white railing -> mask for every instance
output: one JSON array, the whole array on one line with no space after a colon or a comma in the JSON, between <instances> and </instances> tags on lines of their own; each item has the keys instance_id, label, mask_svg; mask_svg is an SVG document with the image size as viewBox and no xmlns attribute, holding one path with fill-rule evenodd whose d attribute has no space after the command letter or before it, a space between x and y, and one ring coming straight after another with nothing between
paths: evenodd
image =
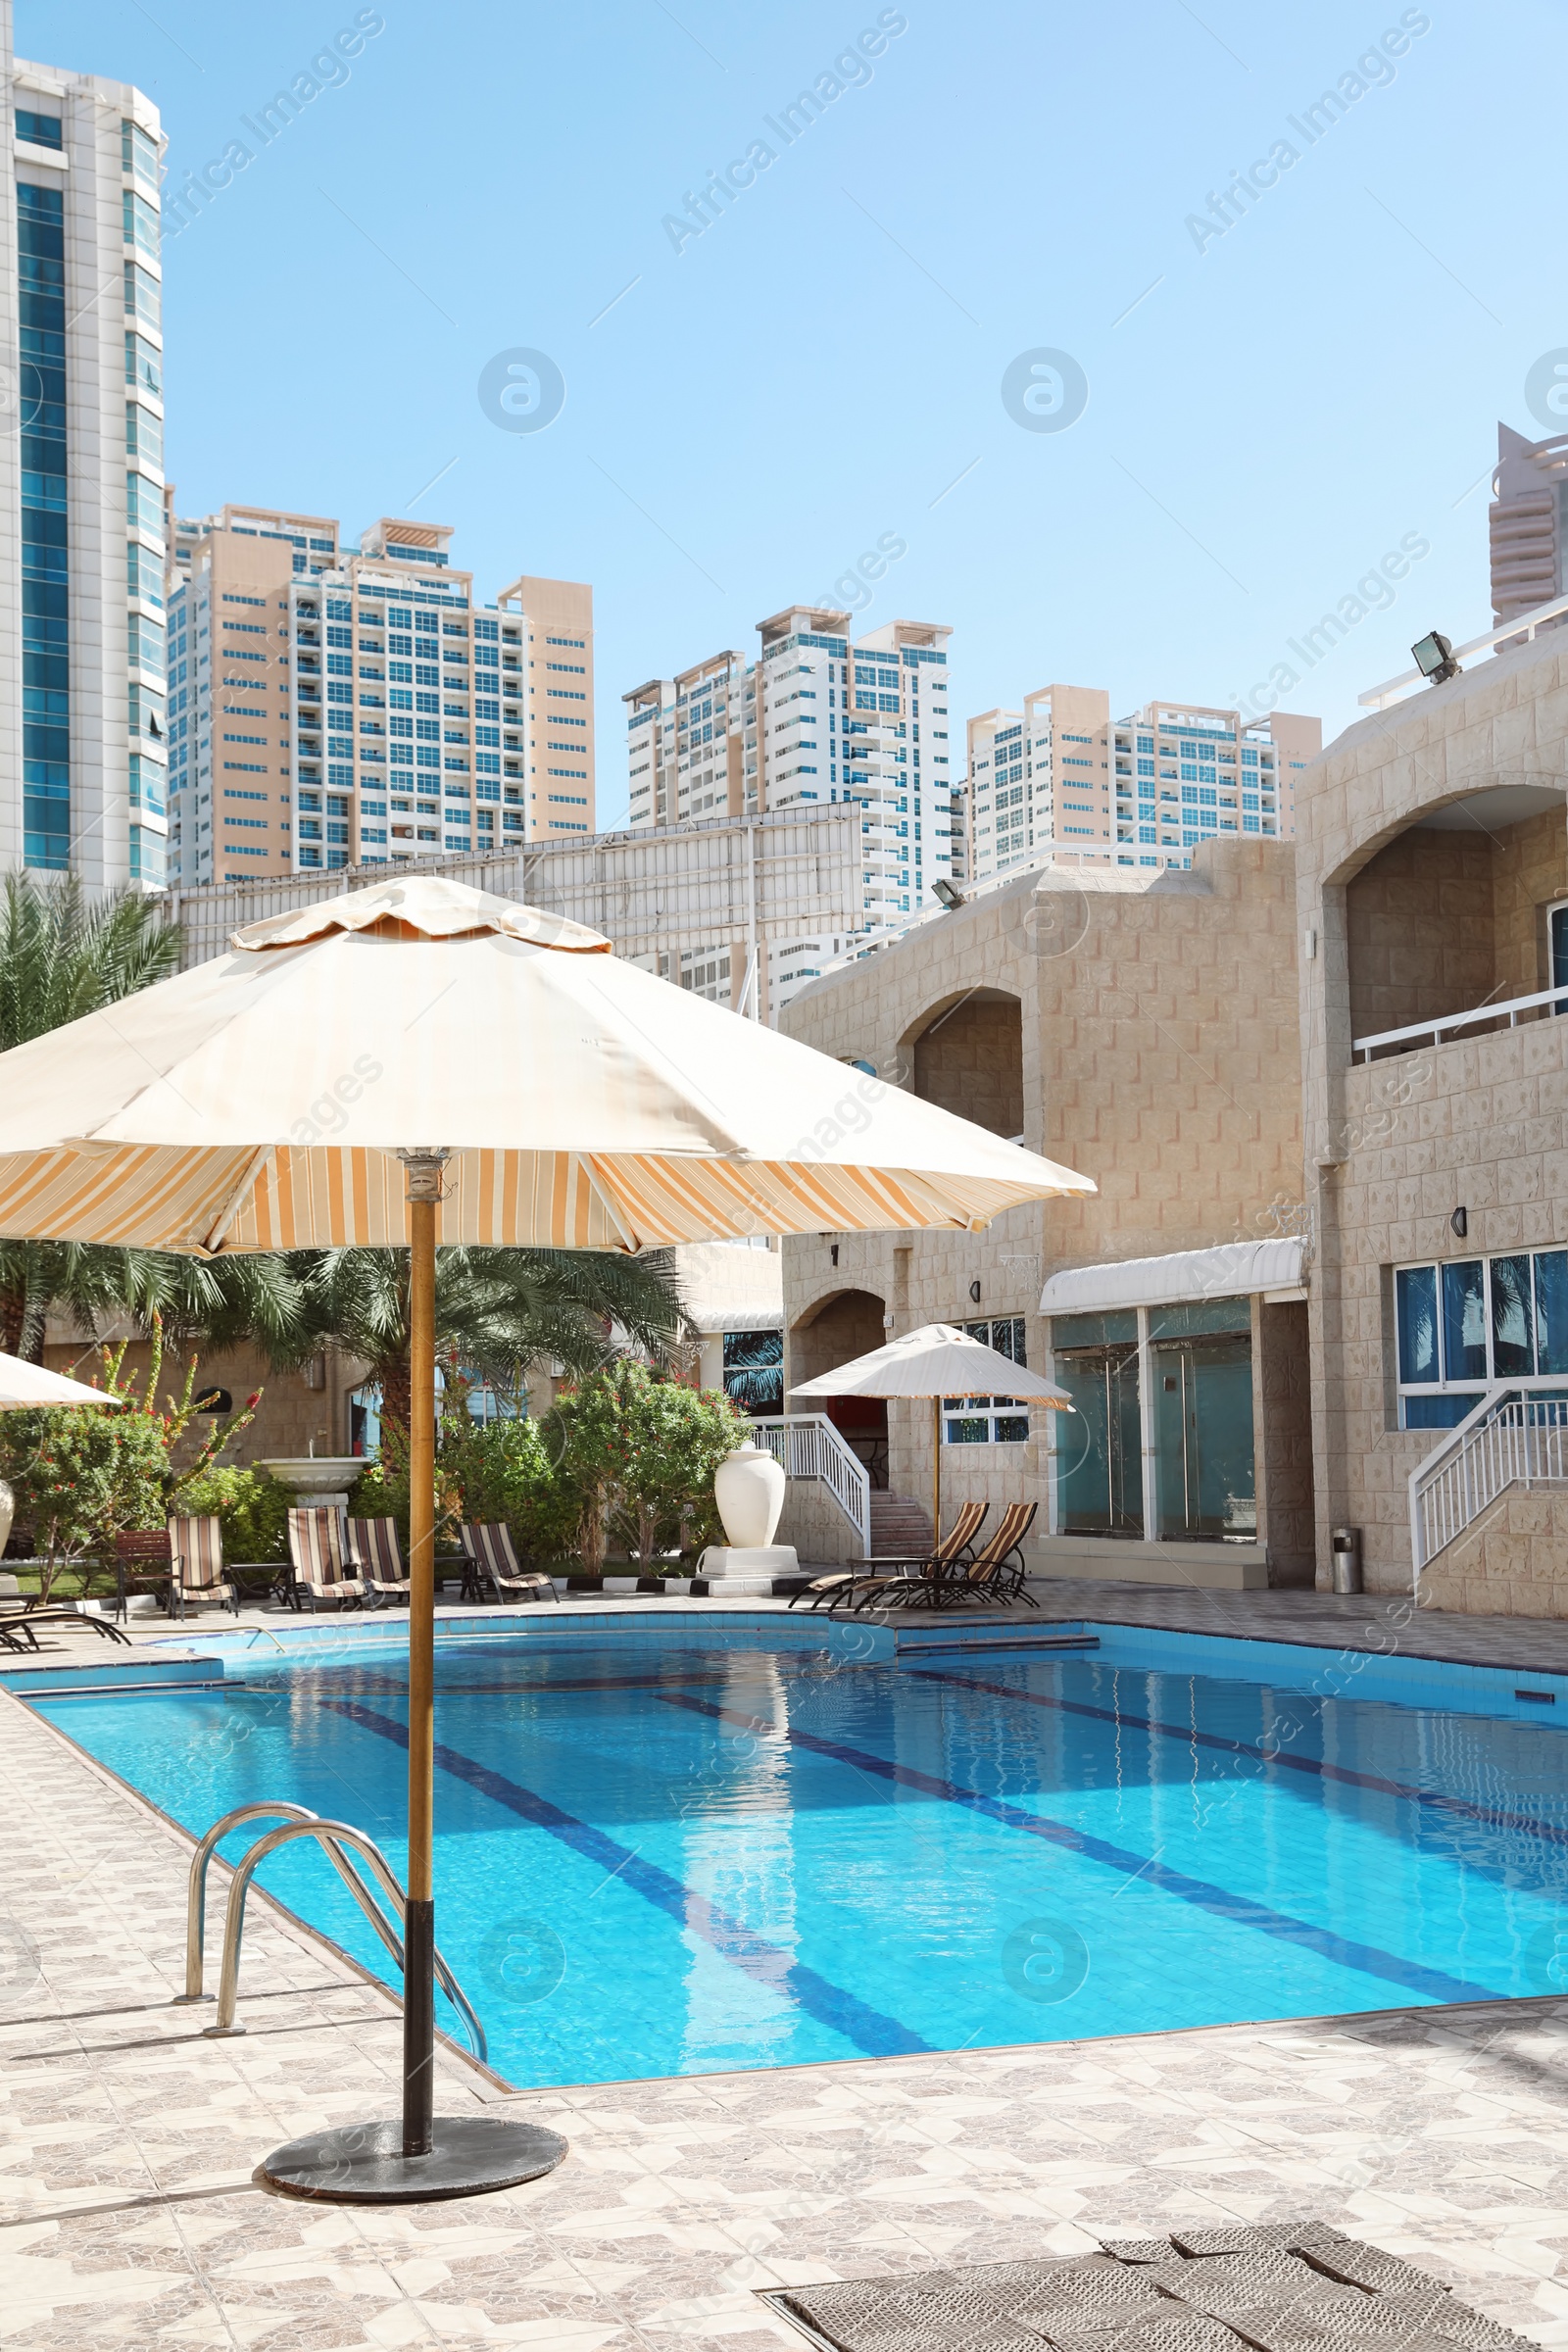
<instances>
[{"instance_id":1,"label":"white railing","mask_svg":"<svg viewBox=\"0 0 1568 2352\"><path fill-rule=\"evenodd\" d=\"M870 1553L870 1479L866 1468L826 1415L816 1414L757 1420L754 1424L756 1440L779 1460L789 1478L819 1479L860 1539L862 1555Z\"/></svg>"},{"instance_id":2,"label":"white railing","mask_svg":"<svg viewBox=\"0 0 1568 2352\"><path fill-rule=\"evenodd\" d=\"M1568 1482L1568 1398L1515 1388L1490 1391L1409 1476L1409 1497L1414 1583L1437 1554L1468 1528L1508 1486Z\"/></svg>"},{"instance_id":3,"label":"white railing","mask_svg":"<svg viewBox=\"0 0 1568 2352\"><path fill-rule=\"evenodd\" d=\"M1528 610L1453 650L1453 659L1460 662L1476 653L1489 653L1517 639L1532 643L1538 629L1568 613L1568 595ZM1417 667L1357 696L1359 706L1379 710L1426 681L1425 674Z\"/></svg>"},{"instance_id":4,"label":"white railing","mask_svg":"<svg viewBox=\"0 0 1568 2352\"><path fill-rule=\"evenodd\" d=\"M1352 1052L1370 1061L1374 1049L1426 1042L1440 1045L1446 1032L1506 1017L1509 1028L1517 1027L1520 1013L1551 1006L1568 1007L1568 986L1485 1004L1451 1015L1353 1040Z\"/></svg>"}]
</instances>

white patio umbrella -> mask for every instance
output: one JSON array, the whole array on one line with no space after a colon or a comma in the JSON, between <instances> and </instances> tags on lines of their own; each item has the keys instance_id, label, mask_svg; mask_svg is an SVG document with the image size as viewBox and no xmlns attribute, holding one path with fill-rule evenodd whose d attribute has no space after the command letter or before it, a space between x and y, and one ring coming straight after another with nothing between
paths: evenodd
<instances>
[{"instance_id":1,"label":"white patio umbrella","mask_svg":"<svg viewBox=\"0 0 1568 2352\"><path fill-rule=\"evenodd\" d=\"M813 1380L792 1387L792 1396L852 1396L933 1398L933 1541L941 1543L941 1439L942 1401L945 1396L1001 1396L1037 1402L1056 1410L1073 1410L1069 1394L956 1326L935 1323L918 1329Z\"/></svg>"},{"instance_id":2,"label":"white patio umbrella","mask_svg":"<svg viewBox=\"0 0 1568 2352\"><path fill-rule=\"evenodd\" d=\"M14 1356L0 1351L0 1410L63 1406L121 1406L124 1399Z\"/></svg>"},{"instance_id":3,"label":"white patio umbrella","mask_svg":"<svg viewBox=\"0 0 1568 2352\"><path fill-rule=\"evenodd\" d=\"M295 2143L267 2161L274 2182L345 2201L404 2201L509 2185L559 2163L565 2143L529 2126L432 2118L434 1265L436 1242L627 1250L754 1233L948 1226L974 1231L1020 1201L1094 1192L1093 1182L618 960L595 932L438 877L408 877L260 921L234 933L230 952L0 1056L0 1234L139 1245L208 1256L312 1246L411 1247L411 1532L409 1838L403 2124L357 2127Z\"/></svg>"}]
</instances>

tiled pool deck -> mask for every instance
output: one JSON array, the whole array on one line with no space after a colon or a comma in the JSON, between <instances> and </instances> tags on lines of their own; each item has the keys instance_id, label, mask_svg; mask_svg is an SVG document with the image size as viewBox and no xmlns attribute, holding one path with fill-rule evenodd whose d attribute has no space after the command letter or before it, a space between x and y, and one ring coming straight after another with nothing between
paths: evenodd
<instances>
[{"instance_id":1,"label":"tiled pool deck","mask_svg":"<svg viewBox=\"0 0 1568 2352\"><path fill-rule=\"evenodd\" d=\"M181 1984L187 1841L15 1699L0 1691L5 1825L0 1880L0 2343L39 2352L92 2344L302 2348L474 2345L701 2347L746 2352L802 2341L757 2296L779 2284L1091 2249L1096 2229L1158 2234L1185 2224L1319 2217L1436 2272L1482 2311L1544 2344L1568 2344L1568 2001L1524 2001L516 2095L451 2055L439 2098L448 2110L496 2102L565 2130L573 2153L550 2180L498 2197L387 2212L311 2207L265 2195L250 2178L260 2156L298 2132L395 2109L401 2028L391 1999L263 1903L247 1936L240 2040L204 2040L196 2012L168 2005ZM1054 1612L1252 1637L1399 1646L1544 1672L1568 1670L1568 1629L1447 1618L1390 1628L1382 1604L1293 1595L1195 1595L1076 1585ZM107 1656L96 1636L58 1654ZM176 1629L139 1627L137 1647Z\"/></svg>"}]
</instances>

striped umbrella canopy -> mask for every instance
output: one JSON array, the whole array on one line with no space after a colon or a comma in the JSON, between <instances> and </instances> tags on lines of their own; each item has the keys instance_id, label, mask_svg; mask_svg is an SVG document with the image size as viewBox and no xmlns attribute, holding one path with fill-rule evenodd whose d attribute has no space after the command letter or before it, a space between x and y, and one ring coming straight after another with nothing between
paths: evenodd
<instances>
[{"instance_id":1,"label":"striped umbrella canopy","mask_svg":"<svg viewBox=\"0 0 1568 2352\"><path fill-rule=\"evenodd\" d=\"M762 1233L919 1227L974 1230L1020 1202L1095 1191L1091 1181L618 960L595 932L439 877L406 877L250 925L233 934L230 952L0 1056L0 1235L145 1246L206 1256L311 1246L408 1245L411 1252L409 1859L404 1924L405 2042L402 2121L342 2127L273 2152L262 2169L274 2185L347 2202L406 2202L438 2177L442 2195L493 2190L550 2170L566 2150L556 2133L510 2119L485 2127L433 2115L434 1964L434 1272L437 1242L620 1250Z\"/></svg>"},{"instance_id":2,"label":"striped umbrella canopy","mask_svg":"<svg viewBox=\"0 0 1568 2352\"><path fill-rule=\"evenodd\" d=\"M1096 1189L1087 1179L615 958L604 938L566 920L432 876L386 883L237 930L229 953L0 1056L0 1234L137 1245L206 1255L313 1246L404 1245L410 1232L402 1152L434 1139L447 1152L438 1241L617 1250L763 1233L948 1226L973 1230L1018 1202Z\"/></svg>"}]
</instances>

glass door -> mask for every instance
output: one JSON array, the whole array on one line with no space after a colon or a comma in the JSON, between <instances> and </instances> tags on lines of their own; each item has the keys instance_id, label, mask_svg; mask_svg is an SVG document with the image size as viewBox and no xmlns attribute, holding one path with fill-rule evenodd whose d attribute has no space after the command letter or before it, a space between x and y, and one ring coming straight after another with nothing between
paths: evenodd
<instances>
[{"instance_id":1,"label":"glass door","mask_svg":"<svg viewBox=\"0 0 1568 2352\"><path fill-rule=\"evenodd\" d=\"M1054 1415L1058 1506L1060 1532L1142 1538L1144 1534L1139 1358L1135 1343L1056 1352L1056 1374L1076 1408L1074 1413Z\"/></svg>"},{"instance_id":2,"label":"glass door","mask_svg":"<svg viewBox=\"0 0 1568 2352\"><path fill-rule=\"evenodd\" d=\"M1156 1340L1150 1348L1155 1409L1157 1532L1162 1539L1255 1540L1256 1516L1250 1339L1219 1335Z\"/></svg>"}]
</instances>

